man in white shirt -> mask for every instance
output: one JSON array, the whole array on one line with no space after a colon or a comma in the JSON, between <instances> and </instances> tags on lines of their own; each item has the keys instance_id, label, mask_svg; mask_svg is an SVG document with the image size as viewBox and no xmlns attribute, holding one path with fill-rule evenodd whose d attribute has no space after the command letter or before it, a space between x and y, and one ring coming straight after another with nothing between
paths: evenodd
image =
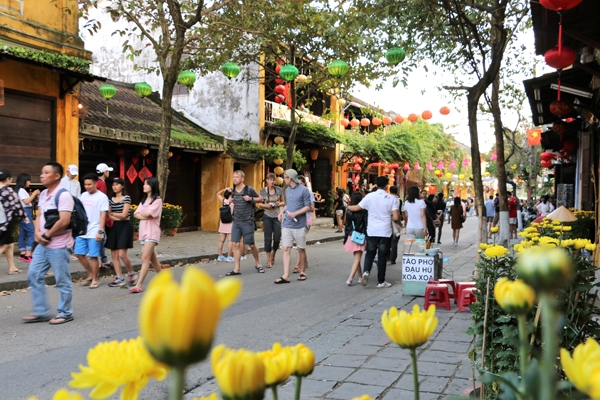
<instances>
[{"instance_id":1,"label":"man in white shirt","mask_svg":"<svg viewBox=\"0 0 600 400\"><path fill-rule=\"evenodd\" d=\"M105 224L109 208L109 204L108 197L97 189L98 178L94 173L85 175L84 180L84 185L86 192L82 194L81 200L86 212L88 221L87 234L76 238L74 253L88 273L87 277L81 284L85 286L89 285L91 290L98 287L99 259L101 253L101 249L105 235ZM86 257L89 253L90 262Z\"/></svg>"},{"instance_id":2,"label":"man in white shirt","mask_svg":"<svg viewBox=\"0 0 600 400\"><path fill-rule=\"evenodd\" d=\"M73 197L80 198L81 196L81 187L80 182L74 179L78 174L78 167L72 164L67 167L65 176L60 180L60 186L69 191Z\"/></svg>"},{"instance_id":3,"label":"man in white shirt","mask_svg":"<svg viewBox=\"0 0 600 400\"><path fill-rule=\"evenodd\" d=\"M387 193L387 189L389 180L386 176L379 176L377 179L377 191L367 194L358 205L349 206L348 210L355 212L359 211L363 209L368 210L367 243L367 248L365 257L364 270L361 283L364 287L367 285L373 262L376 254L378 255L378 288L386 288L392 285L385 281L387 254L390 247L390 243L392 234L392 220L397 222L400 218L399 211L399 203L397 198Z\"/></svg>"}]
</instances>

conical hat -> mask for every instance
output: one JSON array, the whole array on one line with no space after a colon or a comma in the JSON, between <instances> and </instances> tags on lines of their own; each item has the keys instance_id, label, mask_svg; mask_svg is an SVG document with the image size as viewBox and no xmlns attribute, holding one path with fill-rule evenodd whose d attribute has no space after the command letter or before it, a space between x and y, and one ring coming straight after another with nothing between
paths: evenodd
<instances>
[{"instance_id":1,"label":"conical hat","mask_svg":"<svg viewBox=\"0 0 600 400\"><path fill-rule=\"evenodd\" d=\"M561 206L547 216L547 218L554 220L558 220L564 222L570 222L577 221L577 217L570 211L565 207Z\"/></svg>"}]
</instances>

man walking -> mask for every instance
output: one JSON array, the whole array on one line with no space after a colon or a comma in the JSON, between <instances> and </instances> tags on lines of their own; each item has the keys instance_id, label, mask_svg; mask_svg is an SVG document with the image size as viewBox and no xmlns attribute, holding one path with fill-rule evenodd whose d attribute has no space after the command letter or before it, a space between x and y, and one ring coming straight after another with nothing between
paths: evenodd
<instances>
[{"instance_id":1,"label":"man walking","mask_svg":"<svg viewBox=\"0 0 600 400\"><path fill-rule=\"evenodd\" d=\"M392 231L391 222L400 220L399 211L399 205L397 199L386 192L389 181L386 176L379 176L377 179L377 190L366 195L358 205L348 207L349 210L355 212L365 209L369 212L367 231L367 247L364 266L364 270L361 284L366 287L372 266L376 253L378 254L378 288L386 288L392 285L385 280L386 270L386 254L389 248Z\"/></svg>"},{"instance_id":2,"label":"man walking","mask_svg":"<svg viewBox=\"0 0 600 400\"><path fill-rule=\"evenodd\" d=\"M97 190L106 195L107 193L107 187L105 182L108 178L110 174L113 170L113 168L104 163L102 163L97 165L96 169L97 175ZM113 267L112 262L108 262L108 259L106 255L104 246L106 241L106 234L104 237L100 250L100 269L106 270Z\"/></svg>"},{"instance_id":3,"label":"man walking","mask_svg":"<svg viewBox=\"0 0 600 400\"><path fill-rule=\"evenodd\" d=\"M491 234L491 230L495 216L495 207L494 200L492 195L490 195L488 200L484 203L486 210L486 217L488 234L488 238L491 238L492 232Z\"/></svg>"},{"instance_id":4,"label":"man walking","mask_svg":"<svg viewBox=\"0 0 600 400\"><path fill-rule=\"evenodd\" d=\"M66 175L61 179L60 183L61 187L62 187L70 192L72 196L76 198L80 198L81 194L81 186L79 181L75 180L75 178L78 174L78 167L72 164L67 167Z\"/></svg>"},{"instance_id":5,"label":"man walking","mask_svg":"<svg viewBox=\"0 0 600 400\"><path fill-rule=\"evenodd\" d=\"M312 225L313 214L315 211L315 197L313 193L309 190L308 190L311 200L311 210L306 213L307 227L307 235ZM301 258L298 256L296 265L293 270L294 273L300 273L302 270L301 262ZM298 175L298 180L300 185L307 187L306 179L303 175ZM305 249L305 254L304 259L305 263L304 268L308 268L308 262L307 253Z\"/></svg>"},{"instance_id":6,"label":"man walking","mask_svg":"<svg viewBox=\"0 0 600 400\"><path fill-rule=\"evenodd\" d=\"M88 223L86 235L77 237L74 252L80 262L87 272L87 278L81 282L83 286L89 285L90 289L99 288L98 280L100 251L105 237L105 225L109 208L109 204L108 197L97 189L98 177L93 174L87 174L84 178L84 187L86 191L82 194L81 201L85 209L88 219ZM85 257L89 254L90 260Z\"/></svg>"},{"instance_id":7,"label":"man walking","mask_svg":"<svg viewBox=\"0 0 600 400\"><path fill-rule=\"evenodd\" d=\"M284 180L287 187L285 193L285 205L281 210L278 217L282 224L282 238L284 274L275 280L275 284L289 283L290 277L291 250L295 240L298 250L298 258L300 262L300 274L298 278L299 281L306 281L306 275L305 271L306 263L306 253L307 213L311 211L312 206L311 197L308 188L300 184L297 171L289 169L284 172Z\"/></svg>"},{"instance_id":8,"label":"man walking","mask_svg":"<svg viewBox=\"0 0 600 400\"><path fill-rule=\"evenodd\" d=\"M232 188L232 193L234 205L232 228L230 241L234 247L234 269L226 274L227 276L240 275L241 273L240 265L242 249L240 242L243 237L244 247L250 246L252 254L255 260L255 268L258 273L265 273L260 263L258 250L254 240L255 225L254 204L262 202L262 197L251 187L244 184L245 175L243 171L239 170L234 172L233 177L234 188Z\"/></svg>"},{"instance_id":9,"label":"man walking","mask_svg":"<svg viewBox=\"0 0 600 400\"><path fill-rule=\"evenodd\" d=\"M401 220L397 221L394 221L395 226L392 230L391 243L388 260L392 265L396 264L397 257L398 253L398 246L401 235ZM402 207L402 201L398 194L398 187L394 185L390 187L390 195L397 199L399 211Z\"/></svg>"},{"instance_id":10,"label":"man walking","mask_svg":"<svg viewBox=\"0 0 600 400\"><path fill-rule=\"evenodd\" d=\"M436 199L435 207L437 212L438 218L440 222L437 228L438 232L437 233L437 243L441 245L441 239L442 231L445 219L447 204L444 198L444 193L440 192L437 196L437 201Z\"/></svg>"},{"instance_id":11,"label":"man walking","mask_svg":"<svg viewBox=\"0 0 600 400\"><path fill-rule=\"evenodd\" d=\"M61 190L60 181L63 174L63 167L55 162L50 162L43 166L39 181L47 188L40 195L37 216L35 223L35 240L39 244L35 249L28 273L28 279L30 283L33 306L33 314L23 318L24 323L44 322L48 321L53 325L62 324L73 320L71 275L69 269L69 250L73 245L73 238L69 226L74 205L73 196L67 191ZM55 287L60 293L60 298L57 309L58 315L52 319L50 315L51 311L47 299L44 276L52 268L56 281ZM60 196L56 197L60 191Z\"/></svg>"}]
</instances>

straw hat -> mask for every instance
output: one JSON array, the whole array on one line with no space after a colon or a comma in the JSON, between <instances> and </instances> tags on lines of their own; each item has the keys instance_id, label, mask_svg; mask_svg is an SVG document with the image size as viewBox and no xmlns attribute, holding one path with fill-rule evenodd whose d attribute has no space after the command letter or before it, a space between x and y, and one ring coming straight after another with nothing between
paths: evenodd
<instances>
[{"instance_id":1,"label":"straw hat","mask_svg":"<svg viewBox=\"0 0 600 400\"><path fill-rule=\"evenodd\" d=\"M577 217L570 211L565 207L561 206L547 216L547 218L564 222L570 222L577 221Z\"/></svg>"}]
</instances>

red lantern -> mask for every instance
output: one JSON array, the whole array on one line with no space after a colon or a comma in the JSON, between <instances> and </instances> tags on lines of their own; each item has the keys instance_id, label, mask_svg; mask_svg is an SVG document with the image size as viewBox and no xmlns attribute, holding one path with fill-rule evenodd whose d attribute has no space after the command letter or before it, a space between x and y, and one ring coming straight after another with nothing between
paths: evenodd
<instances>
[{"instance_id":1,"label":"red lantern","mask_svg":"<svg viewBox=\"0 0 600 400\"><path fill-rule=\"evenodd\" d=\"M354 118L350 121L350 125L353 127L358 127L360 125L360 121L358 119Z\"/></svg>"},{"instance_id":2,"label":"red lantern","mask_svg":"<svg viewBox=\"0 0 600 400\"><path fill-rule=\"evenodd\" d=\"M450 109L448 107L444 106L445 107L440 108L439 113L440 111L440 114L444 115L448 115L450 113Z\"/></svg>"},{"instance_id":3,"label":"red lantern","mask_svg":"<svg viewBox=\"0 0 600 400\"><path fill-rule=\"evenodd\" d=\"M564 141L563 145L563 149L570 153L571 152L578 148L578 143L576 140L572 139L568 139Z\"/></svg>"},{"instance_id":4,"label":"red lantern","mask_svg":"<svg viewBox=\"0 0 600 400\"><path fill-rule=\"evenodd\" d=\"M317 148L312 148L310 151L310 156L313 161L317 160L319 152L319 149Z\"/></svg>"},{"instance_id":5,"label":"red lantern","mask_svg":"<svg viewBox=\"0 0 600 400\"><path fill-rule=\"evenodd\" d=\"M544 7L548 9L558 11L562 11L570 9L578 5L583 0L540 0L540 4Z\"/></svg>"},{"instance_id":6,"label":"red lantern","mask_svg":"<svg viewBox=\"0 0 600 400\"><path fill-rule=\"evenodd\" d=\"M403 169L406 171L410 169L410 165L409 165L408 161L404 163Z\"/></svg>"},{"instance_id":7,"label":"red lantern","mask_svg":"<svg viewBox=\"0 0 600 400\"><path fill-rule=\"evenodd\" d=\"M554 122L552 125L552 130L557 133L562 134L567 130L567 126L565 123L561 122Z\"/></svg>"},{"instance_id":8,"label":"red lantern","mask_svg":"<svg viewBox=\"0 0 600 400\"><path fill-rule=\"evenodd\" d=\"M356 158L356 162L361 163L363 162L363 160L361 156L357 156Z\"/></svg>"},{"instance_id":9,"label":"red lantern","mask_svg":"<svg viewBox=\"0 0 600 400\"><path fill-rule=\"evenodd\" d=\"M363 118L362 120L361 118L360 125L364 127L368 127L371 123L371 121L367 118Z\"/></svg>"},{"instance_id":10,"label":"red lantern","mask_svg":"<svg viewBox=\"0 0 600 400\"><path fill-rule=\"evenodd\" d=\"M115 154L119 156L122 156L124 153L124 149L122 148L118 148L115 150Z\"/></svg>"},{"instance_id":11,"label":"red lantern","mask_svg":"<svg viewBox=\"0 0 600 400\"><path fill-rule=\"evenodd\" d=\"M552 160L553 156L554 157L552 153L550 152L544 152L540 154L540 159L544 161L547 161Z\"/></svg>"},{"instance_id":12,"label":"red lantern","mask_svg":"<svg viewBox=\"0 0 600 400\"><path fill-rule=\"evenodd\" d=\"M491 158L489 159L492 161L498 160L497 159L497 153L495 150L492 154Z\"/></svg>"},{"instance_id":13,"label":"red lantern","mask_svg":"<svg viewBox=\"0 0 600 400\"><path fill-rule=\"evenodd\" d=\"M563 45L561 50L559 52L559 46L555 46L555 47L547 51L544 56L547 65L556 69L561 70L570 66L575 62L577 54L576 54L575 50L570 47Z\"/></svg>"},{"instance_id":14,"label":"red lantern","mask_svg":"<svg viewBox=\"0 0 600 400\"><path fill-rule=\"evenodd\" d=\"M423 112L421 116L423 120L428 120L432 118L432 114L431 111L427 110Z\"/></svg>"},{"instance_id":15,"label":"red lantern","mask_svg":"<svg viewBox=\"0 0 600 400\"><path fill-rule=\"evenodd\" d=\"M276 75L277 74L279 75L281 69L281 65L277 65L275 68Z\"/></svg>"},{"instance_id":16,"label":"red lantern","mask_svg":"<svg viewBox=\"0 0 600 400\"><path fill-rule=\"evenodd\" d=\"M390 165L390 167L394 169L398 169L400 167L398 163L395 162Z\"/></svg>"},{"instance_id":17,"label":"red lantern","mask_svg":"<svg viewBox=\"0 0 600 400\"><path fill-rule=\"evenodd\" d=\"M350 121L348 119L344 118L343 117L340 121L341 125L345 128L347 128L350 123Z\"/></svg>"},{"instance_id":18,"label":"red lantern","mask_svg":"<svg viewBox=\"0 0 600 400\"><path fill-rule=\"evenodd\" d=\"M353 168L354 168L355 171L360 172L362 169L360 165L361 164L355 163Z\"/></svg>"},{"instance_id":19,"label":"red lantern","mask_svg":"<svg viewBox=\"0 0 600 400\"><path fill-rule=\"evenodd\" d=\"M285 93L286 89L284 85L277 85L275 88L275 92L279 94L283 94Z\"/></svg>"},{"instance_id":20,"label":"red lantern","mask_svg":"<svg viewBox=\"0 0 600 400\"><path fill-rule=\"evenodd\" d=\"M275 79L275 82L280 85L284 84L287 82L283 79L278 77L278 78Z\"/></svg>"},{"instance_id":21,"label":"red lantern","mask_svg":"<svg viewBox=\"0 0 600 400\"><path fill-rule=\"evenodd\" d=\"M412 113L408 116L408 120L414 123L415 122L417 121L419 117L416 114Z\"/></svg>"},{"instance_id":22,"label":"red lantern","mask_svg":"<svg viewBox=\"0 0 600 400\"><path fill-rule=\"evenodd\" d=\"M382 120L383 124L386 125L390 125L392 123L392 119L388 116L384 116Z\"/></svg>"},{"instance_id":23,"label":"red lantern","mask_svg":"<svg viewBox=\"0 0 600 400\"><path fill-rule=\"evenodd\" d=\"M275 102L279 103L280 104L284 102L286 101L284 100L286 100L284 95L280 94L275 97Z\"/></svg>"},{"instance_id":24,"label":"red lantern","mask_svg":"<svg viewBox=\"0 0 600 400\"><path fill-rule=\"evenodd\" d=\"M550 105L550 109L551 113L557 116L562 118L563 116L567 115L572 112L573 108L572 104L568 102L561 100L554 100Z\"/></svg>"},{"instance_id":25,"label":"red lantern","mask_svg":"<svg viewBox=\"0 0 600 400\"><path fill-rule=\"evenodd\" d=\"M196 156L197 157L195 157L192 159L193 163L197 163L200 159L200 158Z\"/></svg>"},{"instance_id":26,"label":"red lantern","mask_svg":"<svg viewBox=\"0 0 600 400\"><path fill-rule=\"evenodd\" d=\"M404 118L402 116L398 115L395 118L395 122L400 124L404 122Z\"/></svg>"},{"instance_id":27,"label":"red lantern","mask_svg":"<svg viewBox=\"0 0 600 400\"><path fill-rule=\"evenodd\" d=\"M390 173L390 169L387 167L385 167L382 172L385 176L386 175Z\"/></svg>"},{"instance_id":28,"label":"red lantern","mask_svg":"<svg viewBox=\"0 0 600 400\"><path fill-rule=\"evenodd\" d=\"M377 126L381 125L382 121L382 120L376 117L372 119L372 124L375 126Z\"/></svg>"},{"instance_id":29,"label":"red lantern","mask_svg":"<svg viewBox=\"0 0 600 400\"><path fill-rule=\"evenodd\" d=\"M542 160L541 162L541 166L545 168L549 168L553 166L552 161L548 160Z\"/></svg>"}]
</instances>

